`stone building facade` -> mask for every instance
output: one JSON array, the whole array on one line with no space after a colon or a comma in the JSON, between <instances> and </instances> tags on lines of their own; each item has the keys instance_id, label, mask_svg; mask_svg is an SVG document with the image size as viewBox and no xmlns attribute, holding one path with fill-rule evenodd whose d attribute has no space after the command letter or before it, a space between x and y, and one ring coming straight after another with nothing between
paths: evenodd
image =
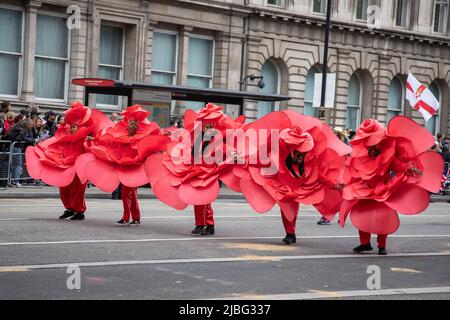
<instances>
[{"instance_id":1,"label":"stone building facade","mask_svg":"<svg viewBox=\"0 0 450 320\"><path fill-rule=\"evenodd\" d=\"M263 75L266 85L262 92L287 94L293 98L280 104L246 103L245 113L252 120L271 110L288 108L314 116L318 111L312 107L314 74L322 71L322 61L326 0L72 0L0 0L0 91L0 100L10 100L17 109L32 103L47 109L63 110L72 101L83 98L83 89L70 83L70 79L85 77L106 77L132 81L208 87L236 90L260 91L256 81L247 80L241 87L240 80L250 74ZM426 124L430 131L450 134L450 45L449 0L332 0L332 24L328 65L328 71L336 74L335 107L326 111L327 120L332 126L355 127L365 118L374 117L383 122L396 114L405 114L424 124L423 119L405 100L406 78L409 71L431 88L441 103L440 113ZM118 111L126 105L126 101L98 96L93 102L106 111ZM198 105L178 102L172 106L174 113L181 113L185 107ZM227 113L236 114L237 108L227 105Z\"/></svg>"}]
</instances>

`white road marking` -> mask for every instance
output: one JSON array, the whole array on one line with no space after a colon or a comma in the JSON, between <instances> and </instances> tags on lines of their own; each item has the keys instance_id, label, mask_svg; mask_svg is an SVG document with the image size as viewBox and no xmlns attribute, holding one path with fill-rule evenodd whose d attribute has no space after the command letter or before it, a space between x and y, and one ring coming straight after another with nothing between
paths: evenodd
<instances>
[{"instance_id":1,"label":"white road marking","mask_svg":"<svg viewBox=\"0 0 450 320\"><path fill-rule=\"evenodd\" d=\"M144 260L109 261L95 262L75 262L50 264L28 265L4 266L0 266L0 273L2 269L11 269L22 268L30 270L43 269L49 269L66 268L73 265L80 267L97 267L116 266L139 265L181 264L192 263L215 263L238 262L261 262L297 260L333 259L362 259L366 258L375 259L387 259L397 257L446 257L450 256L450 252L425 252L423 253L405 253L391 254L388 256L373 255L365 254L360 255L354 254L328 255L308 255L286 256L253 256L229 257L207 258L166 259Z\"/></svg>"},{"instance_id":2,"label":"white road marking","mask_svg":"<svg viewBox=\"0 0 450 320\"><path fill-rule=\"evenodd\" d=\"M33 245L47 245L70 244L79 244L81 243L86 244L91 243L95 244L100 243L131 243L154 242L165 242L169 241L173 242L180 241L195 241L228 240L265 240L280 239L280 236L268 237L270 236L264 237L193 237L186 238L155 238L133 239L102 239L55 241L40 241L18 242L0 242L0 246L13 246L20 245L18 246ZM297 236L297 239L347 239L359 238L358 236L354 235L319 236L312 235L310 236ZM450 235L390 235L389 238L450 238Z\"/></svg>"},{"instance_id":3,"label":"white road marking","mask_svg":"<svg viewBox=\"0 0 450 320\"><path fill-rule=\"evenodd\" d=\"M330 291L330 292L325 291L305 293L284 294L272 295L238 295L229 297L225 297L209 299L207 300L294 300L317 299L342 298L359 297L389 296L396 295L405 295L428 294L450 293L450 287L426 287L422 288L412 288L369 290L339 291L334 292Z\"/></svg>"}]
</instances>

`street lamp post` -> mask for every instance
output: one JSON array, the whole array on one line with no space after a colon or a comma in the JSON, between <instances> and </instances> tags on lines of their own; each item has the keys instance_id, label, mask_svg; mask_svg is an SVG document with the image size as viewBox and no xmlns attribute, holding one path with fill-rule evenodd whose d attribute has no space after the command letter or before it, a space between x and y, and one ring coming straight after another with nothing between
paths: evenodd
<instances>
[{"instance_id":1,"label":"street lamp post","mask_svg":"<svg viewBox=\"0 0 450 320\"><path fill-rule=\"evenodd\" d=\"M322 77L321 102L319 112L319 118L325 121L325 105L326 89L328 61L329 39L330 30L331 26L331 0L327 0L326 15L325 37L324 44L324 49Z\"/></svg>"}]
</instances>

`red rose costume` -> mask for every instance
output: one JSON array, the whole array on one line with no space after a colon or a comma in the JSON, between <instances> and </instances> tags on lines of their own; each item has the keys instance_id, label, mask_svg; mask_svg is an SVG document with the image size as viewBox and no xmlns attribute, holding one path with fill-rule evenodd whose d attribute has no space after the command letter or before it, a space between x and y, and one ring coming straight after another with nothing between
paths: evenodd
<instances>
[{"instance_id":1,"label":"red rose costume","mask_svg":"<svg viewBox=\"0 0 450 320\"><path fill-rule=\"evenodd\" d=\"M223 107L209 104L197 113L191 110L186 110L184 118L184 129L173 131L172 140L167 146L167 152L163 154L154 154L145 161L145 167L148 179L156 196L163 202L176 209L183 210L189 205L194 205L197 226L214 225L213 212L210 204L215 201L219 193L219 178L232 189L236 184L229 186L234 178L231 173L233 164L228 160L207 162L203 157L199 160L198 156L210 155L214 157L218 151L213 147L217 144L221 150L223 143L215 135L225 138L227 129L238 129L246 119L242 116L235 120L223 113ZM210 141L204 140L202 135L210 135ZM200 133L197 138L194 133ZM200 150L194 150L197 145Z\"/></svg>"},{"instance_id":2,"label":"red rose costume","mask_svg":"<svg viewBox=\"0 0 450 320\"><path fill-rule=\"evenodd\" d=\"M50 185L60 187L60 193L61 199L66 209L78 213L83 213L86 209L84 195L86 186L85 181L80 181L76 174L75 163L77 158L85 152L84 144L87 136L91 135L95 135L98 131L111 125L110 120L100 112L96 110L92 110L76 101L67 111L65 117L65 124L57 129L55 136L44 141L33 147L28 147L26 151L26 159L28 171L31 177L35 179L39 179Z\"/></svg>"},{"instance_id":3,"label":"red rose costume","mask_svg":"<svg viewBox=\"0 0 450 320\"><path fill-rule=\"evenodd\" d=\"M379 247L385 249L387 235L395 232L399 227L398 213L410 215L422 212L429 206L429 192L438 192L443 168L443 160L438 153L427 151L434 145L434 139L428 131L407 117L400 116L392 118L386 130L378 121L371 119L365 121L357 131L355 138L351 142L353 150L347 163L343 193L344 200L341 206L340 215L340 222L343 227L349 214L354 226L360 230L361 244L370 246L370 233L379 234Z\"/></svg>"},{"instance_id":4,"label":"red rose costume","mask_svg":"<svg viewBox=\"0 0 450 320\"><path fill-rule=\"evenodd\" d=\"M124 220L128 221L130 214L134 220L139 220L140 216L136 188L148 183L144 169L143 162L147 155L160 151L165 148L168 138L160 134L160 128L155 122L151 122L146 118L151 114L137 104L122 111L122 120L111 127L104 130L97 135L93 141L87 142L87 148L89 152L79 157L76 163L77 172L83 181L89 180L97 187L105 192L113 192L122 182L122 197L124 209ZM134 127L132 134L129 130L130 122Z\"/></svg>"},{"instance_id":5,"label":"red rose costume","mask_svg":"<svg viewBox=\"0 0 450 320\"><path fill-rule=\"evenodd\" d=\"M329 219L337 212L342 198L340 193L336 188L342 174L343 160L345 155L351 152L351 149L339 140L330 128L318 120L292 111L274 112L246 126L245 130L255 129L276 130L279 134L279 152L274 147L270 148L272 138L268 135L267 141L259 141L258 149L265 145L269 146L268 155L276 166L275 172L263 172L264 165L259 164L249 164L247 160L246 166L236 166L233 172L240 178L240 189L249 203L256 212L261 213L271 210L275 204L279 205L286 233L295 237L295 226L300 203L308 205L314 205L323 216Z\"/></svg>"}]
</instances>

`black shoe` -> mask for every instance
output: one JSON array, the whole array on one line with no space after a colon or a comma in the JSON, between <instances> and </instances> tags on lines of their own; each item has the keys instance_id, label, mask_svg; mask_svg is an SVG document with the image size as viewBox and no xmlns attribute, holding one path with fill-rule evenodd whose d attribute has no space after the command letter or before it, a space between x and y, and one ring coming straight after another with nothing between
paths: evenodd
<instances>
[{"instance_id":1,"label":"black shoe","mask_svg":"<svg viewBox=\"0 0 450 320\"><path fill-rule=\"evenodd\" d=\"M353 251L356 253L361 253L365 251L372 251L373 249L370 244L366 244L368 245L359 245L359 246L354 248Z\"/></svg>"},{"instance_id":2,"label":"black shoe","mask_svg":"<svg viewBox=\"0 0 450 320\"><path fill-rule=\"evenodd\" d=\"M71 210L65 210L63 215L60 216L59 219L66 219L70 217L73 217L75 214L75 212Z\"/></svg>"},{"instance_id":3,"label":"black shoe","mask_svg":"<svg viewBox=\"0 0 450 320\"><path fill-rule=\"evenodd\" d=\"M199 235L203 234L205 227L206 226L196 226L191 232L191 234L195 235Z\"/></svg>"},{"instance_id":4,"label":"black shoe","mask_svg":"<svg viewBox=\"0 0 450 320\"><path fill-rule=\"evenodd\" d=\"M291 234L290 233L286 234L286 237L282 240L284 243L289 245L292 244L296 243L296 236L295 234Z\"/></svg>"},{"instance_id":5,"label":"black shoe","mask_svg":"<svg viewBox=\"0 0 450 320\"><path fill-rule=\"evenodd\" d=\"M330 221L323 217L316 223L319 225L330 225L331 223Z\"/></svg>"},{"instance_id":6,"label":"black shoe","mask_svg":"<svg viewBox=\"0 0 450 320\"><path fill-rule=\"evenodd\" d=\"M134 220L130 222L129 225L129 226L133 227L136 226L140 226L141 224L140 220Z\"/></svg>"},{"instance_id":7,"label":"black shoe","mask_svg":"<svg viewBox=\"0 0 450 320\"><path fill-rule=\"evenodd\" d=\"M387 250L384 248L379 248L379 250L378 254L381 255L387 255Z\"/></svg>"},{"instance_id":8,"label":"black shoe","mask_svg":"<svg viewBox=\"0 0 450 320\"><path fill-rule=\"evenodd\" d=\"M201 234L201 235L206 236L210 235L214 235L215 233L214 225L210 225L206 226L206 227Z\"/></svg>"},{"instance_id":9,"label":"black shoe","mask_svg":"<svg viewBox=\"0 0 450 320\"><path fill-rule=\"evenodd\" d=\"M129 226L129 222L124 220L125 219L121 219L115 223L117 226Z\"/></svg>"},{"instance_id":10,"label":"black shoe","mask_svg":"<svg viewBox=\"0 0 450 320\"><path fill-rule=\"evenodd\" d=\"M73 220L78 220L80 221L85 219L85 217L84 213L77 213L70 219Z\"/></svg>"}]
</instances>

